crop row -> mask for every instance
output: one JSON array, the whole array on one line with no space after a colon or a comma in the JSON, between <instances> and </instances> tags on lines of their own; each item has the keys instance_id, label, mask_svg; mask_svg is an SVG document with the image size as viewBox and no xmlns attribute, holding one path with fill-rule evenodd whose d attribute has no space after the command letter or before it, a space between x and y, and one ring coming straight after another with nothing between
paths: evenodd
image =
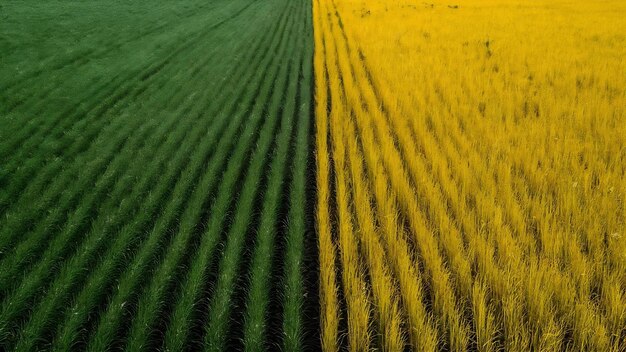
<instances>
[{"instance_id":1,"label":"crop row","mask_svg":"<svg viewBox=\"0 0 626 352\"><path fill-rule=\"evenodd\" d=\"M622 231L624 195L612 187L622 184L624 139L612 133L611 128L625 112L613 97L601 89L620 83L600 65L595 66L602 78L574 95L548 89L548 83L535 78L538 104L515 109L506 105L513 94L526 92L510 77L500 78L503 73L491 68L517 64L513 57L506 64L495 57L489 40L480 44L489 53L466 63L452 40L423 52L409 49L430 45L430 35L410 36L414 28L452 30L441 21L439 28L411 20L416 16L426 21L433 12L405 4L327 0L314 1L318 196L317 221L320 251L321 339L326 351L346 346L351 350L381 349L395 351L409 346L416 350L619 350L624 347L626 311ZM578 95L592 97L598 112L606 112L600 119L580 105ZM571 129L559 113L576 108ZM588 142L584 128L604 136L600 142ZM434 21L445 18L451 9L438 7ZM540 69L560 62L542 60ZM570 140L559 146L548 144L561 139ZM487 110L488 105L502 104L504 108ZM431 70L415 66L420 61ZM448 75L447 65L456 72ZM499 51L514 50L512 45ZM459 17L468 22L474 17ZM563 181L571 176L576 182Z\"/></svg>"},{"instance_id":2,"label":"crop row","mask_svg":"<svg viewBox=\"0 0 626 352\"><path fill-rule=\"evenodd\" d=\"M312 232L305 208L310 204L306 178L309 161L312 51L310 8L304 1L215 1L209 3L193 2L168 14L157 7L152 13L137 3L135 11L148 11L137 25L138 31L126 30L116 39L109 30L87 33L100 47L82 41L74 51L36 65L15 81L7 81L3 117L8 123L0 149L2 157L0 208L4 220L0 224L0 345L3 349L108 350L119 347L134 350L201 348L218 351L230 347L263 350L277 344L289 350L301 350L310 338L304 315L314 310L304 291L313 285L305 270L312 252L305 247ZM68 81L85 87L69 104L56 104ZM134 44L154 54L130 53L127 64L118 64ZM100 68L99 60L112 63L119 71ZM107 13L90 12L96 22ZM119 11L128 4L111 3Z\"/></svg>"}]
</instances>

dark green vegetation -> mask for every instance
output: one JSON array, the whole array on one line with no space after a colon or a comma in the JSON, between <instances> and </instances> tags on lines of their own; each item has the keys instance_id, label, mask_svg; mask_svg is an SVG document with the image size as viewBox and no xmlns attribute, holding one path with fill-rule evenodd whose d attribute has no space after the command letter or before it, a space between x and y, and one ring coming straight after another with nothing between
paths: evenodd
<instances>
[{"instance_id":1,"label":"dark green vegetation","mask_svg":"<svg viewBox=\"0 0 626 352\"><path fill-rule=\"evenodd\" d=\"M0 350L158 350L304 350L317 348L315 243L309 209L313 201L311 142L312 31L310 2L303 0L112 1L3 1L0 7Z\"/></svg>"}]
</instances>

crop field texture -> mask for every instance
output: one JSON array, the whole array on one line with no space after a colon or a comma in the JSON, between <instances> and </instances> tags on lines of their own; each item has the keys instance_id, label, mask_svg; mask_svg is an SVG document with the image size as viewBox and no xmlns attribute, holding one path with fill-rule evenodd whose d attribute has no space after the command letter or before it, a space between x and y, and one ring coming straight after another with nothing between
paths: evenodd
<instances>
[{"instance_id":1,"label":"crop field texture","mask_svg":"<svg viewBox=\"0 0 626 352\"><path fill-rule=\"evenodd\" d=\"M149 1L2 1L0 13L0 272L0 350L197 350L216 351L242 349L252 351L280 348L298 351L317 340L306 331L317 331L319 324L314 318L318 304L316 296L315 270L308 269L317 259L313 230L312 172L312 72L313 38L310 3L302 0L204 0L153 3Z\"/></svg>"},{"instance_id":2,"label":"crop field texture","mask_svg":"<svg viewBox=\"0 0 626 352\"><path fill-rule=\"evenodd\" d=\"M619 1L474 0L447 2L360 0L313 0L315 37L316 135L318 186L317 222L320 247L321 338L323 347L330 351L345 347L353 351L373 350L466 351L626 351L626 3Z\"/></svg>"},{"instance_id":3,"label":"crop field texture","mask_svg":"<svg viewBox=\"0 0 626 352\"><path fill-rule=\"evenodd\" d=\"M217 0L1 0L0 5L0 351L559 351L626 352L626 3L622 0Z\"/></svg>"}]
</instances>

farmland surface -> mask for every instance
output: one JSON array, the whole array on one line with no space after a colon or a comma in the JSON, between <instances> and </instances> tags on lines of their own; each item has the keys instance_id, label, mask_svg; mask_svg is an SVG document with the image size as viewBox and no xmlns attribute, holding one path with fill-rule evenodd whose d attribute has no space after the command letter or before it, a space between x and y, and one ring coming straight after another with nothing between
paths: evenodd
<instances>
[{"instance_id":1,"label":"farmland surface","mask_svg":"<svg viewBox=\"0 0 626 352\"><path fill-rule=\"evenodd\" d=\"M282 348L301 351L313 338L304 332L317 330L315 271L307 269L317 258L312 230L310 174L312 45L311 5L305 1L268 0L190 1L143 1L2 1L0 14L0 265L0 350L173 350L209 350Z\"/></svg>"},{"instance_id":2,"label":"farmland surface","mask_svg":"<svg viewBox=\"0 0 626 352\"><path fill-rule=\"evenodd\" d=\"M573 351L626 352L626 2L620 0L53 0L1 0L0 5L0 351L441 351Z\"/></svg>"},{"instance_id":3,"label":"farmland surface","mask_svg":"<svg viewBox=\"0 0 626 352\"><path fill-rule=\"evenodd\" d=\"M626 351L626 59L626 8L621 1L547 1L473 0L453 2L361 0L314 0L316 111L322 341L326 351L346 346L351 350L383 349L395 352L409 346L418 351L500 351Z\"/></svg>"}]
</instances>

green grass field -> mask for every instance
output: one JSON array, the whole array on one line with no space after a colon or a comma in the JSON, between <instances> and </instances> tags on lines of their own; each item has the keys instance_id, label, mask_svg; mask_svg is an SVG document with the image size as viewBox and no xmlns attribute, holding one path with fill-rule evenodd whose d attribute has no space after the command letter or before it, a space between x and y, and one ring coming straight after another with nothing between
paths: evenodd
<instances>
[{"instance_id":1,"label":"green grass field","mask_svg":"<svg viewBox=\"0 0 626 352\"><path fill-rule=\"evenodd\" d=\"M201 350L216 351L238 349L256 351L279 348L289 350L318 349L316 242L313 234L314 170L312 155L312 31L310 2L302 0L195 0L173 1L3 1L0 5L0 269L0 350Z\"/></svg>"}]
</instances>

